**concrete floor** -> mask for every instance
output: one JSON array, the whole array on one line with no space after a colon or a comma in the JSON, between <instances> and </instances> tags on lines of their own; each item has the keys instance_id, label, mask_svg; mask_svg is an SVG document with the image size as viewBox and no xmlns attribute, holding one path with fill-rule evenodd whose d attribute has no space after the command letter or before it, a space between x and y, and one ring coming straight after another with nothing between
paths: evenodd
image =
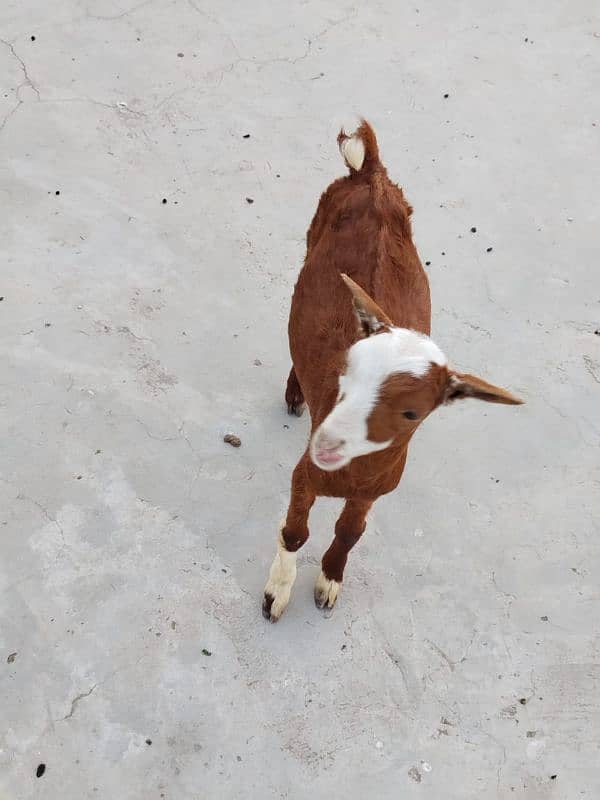
<instances>
[{"instance_id":1,"label":"concrete floor","mask_svg":"<svg viewBox=\"0 0 600 800\"><path fill-rule=\"evenodd\" d=\"M0 798L159 800L313 798L599 798L600 794L599 473L600 300L598 274L600 93L600 25L596 2L465 2L283 3L194 0L4 0L0 14L1 125L1 453ZM320 192L343 170L334 135L357 111L375 124L384 160L415 206L415 237L432 282L435 337L457 366L510 387L528 401L517 409L470 403L440 411L419 431L402 487L376 505L366 534L350 559L341 600L330 619L315 610L311 589L340 504L329 501L317 505L290 608L276 627L261 619L260 600L293 467L306 442L308 420L288 419L282 401L288 367L286 317L308 225ZM227 431L242 437L240 450L222 443Z\"/></svg>"}]
</instances>

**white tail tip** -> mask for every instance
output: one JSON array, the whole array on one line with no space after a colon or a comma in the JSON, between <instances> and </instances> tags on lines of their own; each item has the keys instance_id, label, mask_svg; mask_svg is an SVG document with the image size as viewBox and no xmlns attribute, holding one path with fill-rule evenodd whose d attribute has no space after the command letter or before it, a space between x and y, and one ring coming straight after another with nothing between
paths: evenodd
<instances>
[{"instance_id":1,"label":"white tail tip","mask_svg":"<svg viewBox=\"0 0 600 800\"><path fill-rule=\"evenodd\" d=\"M365 146L362 139L355 136L343 140L340 145L340 151L347 165L357 171L361 170L365 156Z\"/></svg>"}]
</instances>

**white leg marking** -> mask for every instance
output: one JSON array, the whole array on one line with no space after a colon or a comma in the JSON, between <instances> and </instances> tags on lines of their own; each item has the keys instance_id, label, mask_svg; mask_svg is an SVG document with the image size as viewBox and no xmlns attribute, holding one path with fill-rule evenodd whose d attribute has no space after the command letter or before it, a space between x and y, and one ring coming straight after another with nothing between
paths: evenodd
<instances>
[{"instance_id":1,"label":"white leg marking","mask_svg":"<svg viewBox=\"0 0 600 800\"><path fill-rule=\"evenodd\" d=\"M296 578L297 570L296 564L297 552L290 552L285 549L281 533L284 523L281 524L277 547L277 551L269 573L269 578L265 587L265 600L273 598L270 607L270 621L277 621L287 606L290 598L291 590Z\"/></svg>"},{"instance_id":2,"label":"white leg marking","mask_svg":"<svg viewBox=\"0 0 600 800\"><path fill-rule=\"evenodd\" d=\"M341 583L334 580L327 579L322 570L317 579L315 586L315 602L319 608L327 607L331 609L334 605L341 587Z\"/></svg>"}]
</instances>

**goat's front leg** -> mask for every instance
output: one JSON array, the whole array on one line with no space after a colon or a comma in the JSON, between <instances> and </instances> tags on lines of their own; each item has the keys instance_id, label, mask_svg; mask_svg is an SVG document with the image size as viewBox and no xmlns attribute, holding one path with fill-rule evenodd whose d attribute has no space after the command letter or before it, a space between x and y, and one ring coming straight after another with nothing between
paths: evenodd
<instances>
[{"instance_id":1,"label":"goat's front leg","mask_svg":"<svg viewBox=\"0 0 600 800\"><path fill-rule=\"evenodd\" d=\"M263 616L272 622L276 622L284 611L289 601L292 587L296 577L296 566L297 552L309 537L308 518L310 510L315 500L316 495L307 475L306 454L293 471L291 490L291 498L286 520L281 526L277 542L277 551L269 573L269 578L265 587L262 608Z\"/></svg>"},{"instance_id":2,"label":"goat's front leg","mask_svg":"<svg viewBox=\"0 0 600 800\"><path fill-rule=\"evenodd\" d=\"M344 570L349 552L359 539L366 528L366 516L374 501L363 499L348 499L335 527L335 538L323 557L322 562L322 569L317 579L315 587L315 603L319 608L334 607L342 583Z\"/></svg>"}]
</instances>

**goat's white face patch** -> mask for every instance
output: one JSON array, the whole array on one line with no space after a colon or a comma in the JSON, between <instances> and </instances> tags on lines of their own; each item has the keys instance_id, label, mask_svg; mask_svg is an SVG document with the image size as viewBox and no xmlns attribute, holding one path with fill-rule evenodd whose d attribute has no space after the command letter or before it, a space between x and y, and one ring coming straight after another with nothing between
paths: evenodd
<instances>
[{"instance_id":1,"label":"goat's white face patch","mask_svg":"<svg viewBox=\"0 0 600 800\"><path fill-rule=\"evenodd\" d=\"M442 366L447 365L447 359L438 346L426 335L408 329L393 328L389 330L357 341L348 351L346 372L339 379L339 393L336 405L314 434L310 446L311 461L321 469L331 471L344 467L354 458L384 449L394 441L374 442L368 439L368 420L377 403L382 385L390 375L397 373L407 373L417 378L423 377L428 371L432 363Z\"/></svg>"}]
</instances>

